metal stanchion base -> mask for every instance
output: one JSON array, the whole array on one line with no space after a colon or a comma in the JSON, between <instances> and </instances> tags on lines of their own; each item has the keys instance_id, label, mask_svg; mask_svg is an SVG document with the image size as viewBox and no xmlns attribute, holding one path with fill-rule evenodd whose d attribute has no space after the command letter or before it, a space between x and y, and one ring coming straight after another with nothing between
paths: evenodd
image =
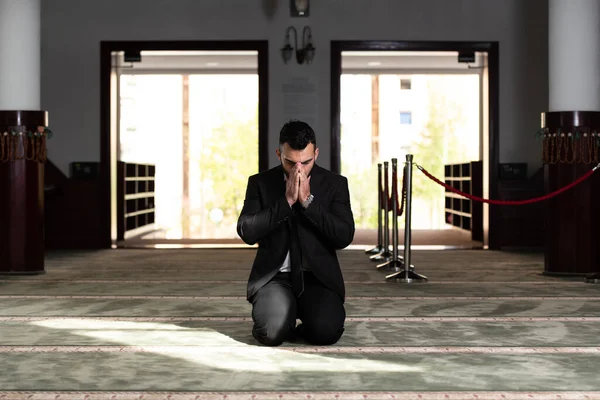
<instances>
[{"instance_id":1,"label":"metal stanchion base","mask_svg":"<svg viewBox=\"0 0 600 400\"><path fill-rule=\"evenodd\" d=\"M378 254L382 252L384 248L383 249L383 245L378 245L373 248L369 250L365 250L365 253L368 254Z\"/></svg>"},{"instance_id":2,"label":"metal stanchion base","mask_svg":"<svg viewBox=\"0 0 600 400\"><path fill-rule=\"evenodd\" d=\"M409 269L409 271L402 270L386 276L386 280L394 280L401 283L420 283L427 282L428 278L413 271L413 269ZM415 266L410 266L413 268Z\"/></svg>"},{"instance_id":3,"label":"metal stanchion base","mask_svg":"<svg viewBox=\"0 0 600 400\"><path fill-rule=\"evenodd\" d=\"M385 262L376 266L377 270L382 269L380 270L386 269L390 271L395 271L395 272L399 271L404 270L405 266L403 259L401 257L397 259L396 260L392 259ZM408 269L414 269L414 265L410 265Z\"/></svg>"},{"instance_id":4,"label":"metal stanchion base","mask_svg":"<svg viewBox=\"0 0 600 400\"><path fill-rule=\"evenodd\" d=\"M375 262L382 261L387 261L393 256L392 252L388 250L389 251L382 251L381 253L374 255L370 257L370 260Z\"/></svg>"},{"instance_id":5,"label":"metal stanchion base","mask_svg":"<svg viewBox=\"0 0 600 400\"><path fill-rule=\"evenodd\" d=\"M589 276L586 277L585 280L586 283L600 284L600 273L596 273L596 274Z\"/></svg>"}]
</instances>

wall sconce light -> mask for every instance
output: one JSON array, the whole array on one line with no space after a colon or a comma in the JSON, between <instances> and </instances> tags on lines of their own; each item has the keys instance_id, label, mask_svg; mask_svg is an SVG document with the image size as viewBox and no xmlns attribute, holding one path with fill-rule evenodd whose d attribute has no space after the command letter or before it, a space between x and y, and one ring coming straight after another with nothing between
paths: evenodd
<instances>
[{"instance_id":1,"label":"wall sconce light","mask_svg":"<svg viewBox=\"0 0 600 400\"><path fill-rule=\"evenodd\" d=\"M302 48L298 48L297 33L296 29L292 26L291 26L286 29L285 45L281 50L283 60L286 64L290 61L295 49L297 63L302 64L306 62L306 64L311 64L314 58L316 50L312 42L312 33L310 27L305 26L303 30L302 41ZM291 46L290 41L290 32L293 32L294 36L294 47Z\"/></svg>"},{"instance_id":2,"label":"wall sconce light","mask_svg":"<svg viewBox=\"0 0 600 400\"><path fill-rule=\"evenodd\" d=\"M290 13L291 17L308 17L309 15L309 0L290 0Z\"/></svg>"}]
</instances>

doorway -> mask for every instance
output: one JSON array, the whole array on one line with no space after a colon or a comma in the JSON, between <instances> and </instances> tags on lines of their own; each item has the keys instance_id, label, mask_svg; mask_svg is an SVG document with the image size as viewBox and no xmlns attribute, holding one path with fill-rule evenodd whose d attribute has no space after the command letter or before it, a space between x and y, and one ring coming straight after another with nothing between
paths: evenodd
<instances>
[{"instance_id":1,"label":"doorway","mask_svg":"<svg viewBox=\"0 0 600 400\"><path fill-rule=\"evenodd\" d=\"M108 194L110 247L233 246L242 244L235 231L235 222L243 202L246 180L232 175L230 171L258 172L267 168L267 42L215 42L131 43L107 42L102 45L103 65L103 131L102 163L104 195ZM245 162L243 170L235 163ZM111 113L104 113L108 102Z\"/></svg>"},{"instance_id":2,"label":"doorway","mask_svg":"<svg viewBox=\"0 0 600 400\"><path fill-rule=\"evenodd\" d=\"M495 186L495 167L497 163L497 118L491 118L497 111L497 91L493 88L496 82L497 44L409 42L333 42L331 51L332 73L332 169L348 177L353 205L356 210L357 233L354 245L372 245L377 243L377 164L388 161L391 175L391 158L398 158L399 187L406 154L413 154L415 162L446 182L465 186L473 194L488 197ZM418 248L492 248L493 236L490 227L494 218L487 206L475 203L448 192L414 168L413 177L412 242ZM457 169L472 172L474 176L451 177ZM399 230L403 231L404 219L403 215L399 220Z\"/></svg>"}]
</instances>

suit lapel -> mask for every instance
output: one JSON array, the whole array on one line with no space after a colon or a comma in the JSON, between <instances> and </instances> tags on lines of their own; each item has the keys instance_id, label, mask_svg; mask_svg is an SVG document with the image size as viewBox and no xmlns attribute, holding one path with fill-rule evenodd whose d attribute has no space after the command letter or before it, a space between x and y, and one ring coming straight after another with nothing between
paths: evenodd
<instances>
[{"instance_id":1,"label":"suit lapel","mask_svg":"<svg viewBox=\"0 0 600 400\"><path fill-rule=\"evenodd\" d=\"M271 175L269 178L269 186L268 186L270 201L273 201L279 198L285 194L285 182L283 169L280 165L271 170Z\"/></svg>"},{"instance_id":2,"label":"suit lapel","mask_svg":"<svg viewBox=\"0 0 600 400\"><path fill-rule=\"evenodd\" d=\"M320 197L322 184L323 182L323 175L322 170L319 166L315 164L312 170L311 175L310 181L311 193L316 197Z\"/></svg>"}]
</instances>

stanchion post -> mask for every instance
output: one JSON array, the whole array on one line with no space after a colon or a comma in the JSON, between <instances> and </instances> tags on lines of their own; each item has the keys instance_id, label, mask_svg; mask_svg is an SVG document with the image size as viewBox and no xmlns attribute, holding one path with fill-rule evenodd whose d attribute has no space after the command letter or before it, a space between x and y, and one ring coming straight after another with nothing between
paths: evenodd
<instances>
[{"instance_id":1,"label":"stanchion post","mask_svg":"<svg viewBox=\"0 0 600 400\"><path fill-rule=\"evenodd\" d=\"M404 245L405 274L408 272L408 268L411 264L411 232L412 200L412 161L413 157L410 153L406 157L407 180L406 185L407 196L405 206L405 222Z\"/></svg>"},{"instance_id":2,"label":"stanchion post","mask_svg":"<svg viewBox=\"0 0 600 400\"><path fill-rule=\"evenodd\" d=\"M386 276L386 280L392 280L403 283L409 283L426 282L428 277L415 273L414 266L411 266L411 235L412 191L412 172L413 154L407 154L405 167L406 169L406 190L405 213L404 251L404 269L398 272Z\"/></svg>"},{"instance_id":3,"label":"stanchion post","mask_svg":"<svg viewBox=\"0 0 600 400\"><path fill-rule=\"evenodd\" d=\"M387 161L383 162L384 169L384 177L383 200L384 207L383 242L383 248L381 252L370 257L371 261L385 261L389 260L392 255L389 249L390 244L389 243L389 187L388 179L389 171L389 162Z\"/></svg>"},{"instance_id":4,"label":"stanchion post","mask_svg":"<svg viewBox=\"0 0 600 400\"><path fill-rule=\"evenodd\" d=\"M398 261L398 212L397 208L398 200L398 193L397 186L396 182L392 182L392 216L393 220L392 233L393 234L392 241L393 248L392 251L392 261ZM392 162L392 169L394 173L393 176L397 176L397 159L393 157Z\"/></svg>"},{"instance_id":5,"label":"stanchion post","mask_svg":"<svg viewBox=\"0 0 600 400\"><path fill-rule=\"evenodd\" d=\"M397 158L392 158L392 180L391 184L392 190L391 196L392 212L392 258L383 263L376 266L378 269L385 268L391 271L398 271L404 268L402 258L398 254L398 242L399 238L398 223L398 199L397 174Z\"/></svg>"},{"instance_id":6,"label":"stanchion post","mask_svg":"<svg viewBox=\"0 0 600 400\"><path fill-rule=\"evenodd\" d=\"M382 191L382 164L378 162L378 174L377 189L378 203L377 207L378 221L377 245L371 249L364 252L367 254L378 254L383 251L382 234L383 229L382 218L382 207L383 205L382 200L383 196Z\"/></svg>"}]
</instances>

